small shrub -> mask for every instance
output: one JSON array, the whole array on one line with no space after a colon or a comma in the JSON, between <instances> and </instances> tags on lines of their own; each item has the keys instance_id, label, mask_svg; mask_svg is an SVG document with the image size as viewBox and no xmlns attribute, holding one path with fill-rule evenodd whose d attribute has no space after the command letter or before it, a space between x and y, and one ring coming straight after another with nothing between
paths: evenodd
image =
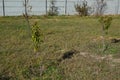
<instances>
[{"instance_id":1,"label":"small shrub","mask_svg":"<svg viewBox=\"0 0 120 80\"><path fill-rule=\"evenodd\" d=\"M81 16L87 16L92 13L92 8L88 6L87 1L83 0L85 1L82 1L82 4L75 4L75 8L76 12L79 12L77 13Z\"/></svg>"},{"instance_id":2,"label":"small shrub","mask_svg":"<svg viewBox=\"0 0 120 80\"><path fill-rule=\"evenodd\" d=\"M50 2L50 6L48 14L50 16L57 16L59 12L58 11L58 7L56 7L55 3L56 5L56 1L55 0L51 0Z\"/></svg>"},{"instance_id":3,"label":"small shrub","mask_svg":"<svg viewBox=\"0 0 120 80\"><path fill-rule=\"evenodd\" d=\"M40 47L40 45L43 41L43 35L41 31L40 26L38 26L37 21L32 27L32 39L34 46L34 52L38 52L38 51Z\"/></svg>"},{"instance_id":4,"label":"small shrub","mask_svg":"<svg viewBox=\"0 0 120 80\"><path fill-rule=\"evenodd\" d=\"M100 17L99 21L102 25L102 29L104 32L104 34L108 34L108 30L110 26L112 21L112 17L108 16L103 16L101 17Z\"/></svg>"},{"instance_id":5,"label":"small shrub","mask_svg":"<svg viewBox=\"0 0 120 80\"><path fill-rule=\"evenodd\" d=\"M95 8L96 9L95 12L96 10L95 14L96 16L100 16L103 15L107 8L107 5L106 0L95 0L95 5L96 3Z\"/></svg>"}]
</instances>

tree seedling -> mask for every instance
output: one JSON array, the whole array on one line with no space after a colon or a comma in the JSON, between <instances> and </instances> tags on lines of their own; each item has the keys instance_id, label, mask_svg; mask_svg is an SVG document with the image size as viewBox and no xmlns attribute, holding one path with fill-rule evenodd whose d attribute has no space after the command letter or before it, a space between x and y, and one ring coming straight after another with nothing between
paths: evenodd
<instances>
[{"instance_id":1,"label":"tree seedling","mask_svg":"<svg viewBox=\"0 0 120 80\"><path fill-rule=\"evenodd\" d=\"M112 21L112 17L108 16L101 16L99 20L100 24L101 22L102 28L102 33L103 41L102 39L103 47L102 51L105 52L106 51L108 46L105 42L105 37L108 33L108 29L110 28Z\"/></svg>"},{"instance_id":2,"label":"tree seedling","mask_svg":"<svg viewBox=\"0 0 120 80\"><path fill-rule=\"evenodd\" d=\"M28 11L31 11L32 7L28 4L29 2L29 0L25 0L24 5L25 9L25 13L23 15L27 23L29 34L30 35L33 42L34 48L34 52L36 52L36 54L39 50L41 42L43 42L43 40L41 39L44 39L40 37L42 37L42 33L40 29L40 25L39 27L36 21L32 27L30 23Z\"/></svg>"}]
</instances>

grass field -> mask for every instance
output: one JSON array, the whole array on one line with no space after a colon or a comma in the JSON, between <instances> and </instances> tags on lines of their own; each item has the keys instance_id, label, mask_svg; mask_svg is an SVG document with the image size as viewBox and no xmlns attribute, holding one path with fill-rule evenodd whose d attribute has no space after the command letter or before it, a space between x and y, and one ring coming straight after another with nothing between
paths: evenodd
<instances>
[{"instance_id":1,"label":"grass field","mask_svg":"<svg viewBox=\"0 0 120 80\"><path fill-rule=\"evenodd\" d=\"M106 36L106 40L109 45L108 50L104 53L102 53L101 48L102 50L102 45L101 40L102 42L101 33L101 26L99 22L98 23L98 18L92 17L67 16L53 17L46 17L42 16L40 17L34 17L30 20L31 24L32 24L37 21L40 26L42 31L44 35L44 41L41 45L40 49L39 54L36 55L33 50L33 48L32 41L27 28L26 21L21 17L0 17L0 80L120 80L120 43L111 43L110 39L113 38L120 38L120 17L114 17L112 24L109 30L109 34ZM69 59L65 59L60 62L58 60L67 52L72 50L74 50L77 52Z\"/></svg>"}]
</instances>

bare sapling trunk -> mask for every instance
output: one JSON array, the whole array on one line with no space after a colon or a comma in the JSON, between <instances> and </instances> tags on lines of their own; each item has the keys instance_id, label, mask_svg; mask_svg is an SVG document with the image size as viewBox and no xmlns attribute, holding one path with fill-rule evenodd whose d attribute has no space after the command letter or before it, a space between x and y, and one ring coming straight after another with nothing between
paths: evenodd
<instances>
[{"instance_id":1,"label":"bare sapling trunk","mask_svg":"<svg viewBox=\"0 0 120 80\"><path fill-rule=\"evenodd\" d=\"M102 46L103 44L102 49L103 54L107 49L107 44L105 38L106 32L105 34L104 28L104 24L102 24Z\"/></svg>"},{"instance_id":2,"label":"bare sapling trunk","mask_svg":"<svg viewBox=\"0 0 120 80\"><path fill-rule=\"evenodd\" d=\"M31 33L31 28L30 30L31 27L29 19L28 10L28 6L29 8L28 4L29 0L25 0L24 4L25 12L24 14L23 12L23 15L27 23L27 26L29 27L27 27L29 35L30 37Z\"/></svg>"}]
</instances>

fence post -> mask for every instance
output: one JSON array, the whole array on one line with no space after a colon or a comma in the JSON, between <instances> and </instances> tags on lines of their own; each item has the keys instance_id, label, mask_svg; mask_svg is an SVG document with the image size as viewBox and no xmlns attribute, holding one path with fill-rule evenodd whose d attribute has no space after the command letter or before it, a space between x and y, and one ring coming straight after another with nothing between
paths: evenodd
<instances>
[{"instance_id":1,"label":"fence post","mask_svg":"<svg viewBox=\"0 0 120 80\"><path fill-rule=\"evenodd\" d=\"M27 9L27 0L25 0L24 3L25 14L26 18L28 14Z\"/></svg>"},{"instance_id":2,"label":"fence post","mask_svg":"<svg viewBox=\"0 0 120 80\"><path fill-rule=\"evenodd\" d=\"M47 14L47 0L46 0L45 4L46 3L45 7L46 5L46 16Z\"/></svg>"},{"instance_id":3,"label":"fence post","mask_svg":"<svg viewBox=\"0 0 120 80\"><path fill-rule=\"evenodd\" d=\"M67 0L65 0L65 15L67 15Z\"/></svg>"},{"instance_id":4,"label":"fence post","mask_svg":"<svg viewBox=\"0 0 120 80\"><path fill-rule=\"evenodd\" d=\"M118 3L117 6L117 12L115 13L119 14L119 6L120 8L119 3L120 1L118 0L117 3Z\"/></svg>"},{"instance_id":5,"label":"fence post","mask_svg":"<svg viewBox=\"0 0 120 80\"><path fill-rule=\"evenodd\" d=\"M3 16L5 16L5 2L6 1L2 0L3 6Z\"/></svg>"}]
</instances>

